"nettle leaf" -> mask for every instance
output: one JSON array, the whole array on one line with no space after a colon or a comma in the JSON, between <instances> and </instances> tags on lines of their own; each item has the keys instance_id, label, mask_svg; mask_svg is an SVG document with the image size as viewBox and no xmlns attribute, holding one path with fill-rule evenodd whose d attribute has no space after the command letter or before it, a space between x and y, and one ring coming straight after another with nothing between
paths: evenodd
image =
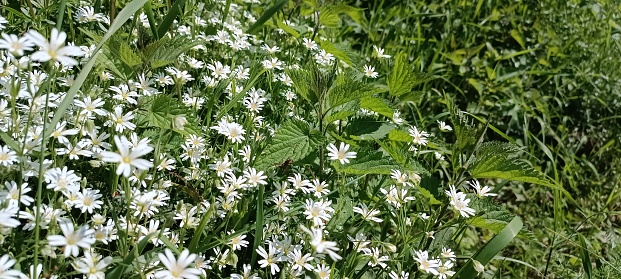
<instances>
[{"instance_id":1,"label":"nettle leaf","mask_svg":"<svg viewBox=\"0 0 621 279\"><path fill-rule=\"evenodd\" d=\"M287 160L298 161L308 156L311 152L315 151L322 138L321 134L317 130L312 130L306 122L295 119L286 122L276 130L274 137L268 142L266 147L258 156L254 164L255 168L264 170L282 163Z\"/></svg>"},{"instance_id":2,"label":"nettle leaf","mask_svg":"<svg viewBox=\"0 0 621 279\"><path fill-rule=\"evenodd\" d=\"M328 114L324 119L326 123L330 123L335 121L338 120L347 119L348 117L356 115L359 110L360 106L357 102L350 102L331 109Z\"/></svg>"},{"instance_id":3,"label":"nettle leaf","mask_svg":"<svg viewBox=\"0 0 621 279\"><path fill-rule=\"evenodd\" d=\"M178 100L168 95L161 94L154 97L148 110L147 111L147 116L148 126L164 129L173 129L172 123L176 117L186 116L187 108L181 104ZM185 124L183 130L175 129L174 131L184 135L191 134L198 134L198 124L190 117L186 117L187 124Z\"/></svg>"},{"instance_id":4,"label":"nettle leaf","mask_svg":"<svg viewBox=\"0 0 621 279\"><path fill-rule=\"evenodd\" d=\"M357 154L357 158L350 160L351 162L344 165L337 162L333 164L338 172L349 174L355 174L359 175L368 174L382 174L389 175L393 169L402 169L391 157L384 156L381 151L362 151Z\"/></svg>"},{"instance_id":5,"label":"nettle leaf","mask_svg":"<svg viewBox=\"0 0 621 279\"><path fill-rule=\"evenodd\" d=\"M335 28L339 26L340 20L339 16L335 11L331 10L332 6L322 6L324 7L320 8L319 15L319 23L327 27Z\"/></svg>"},{"instance_id":6,"label":"nettle leaf","mask_svg":"<svg viewBox=\"0 0 621 279\"><path fill-rule=\"evenodd\" d=\"M333 44L326 40L324 40L320 42L320 47L328 53L332 54L333 55L340 60L351 66L353 62L352 61L352 57L354 54L346 45L338 44Z\"/></svg>"},{"instance_id":7,"label":"nettle leaf","mask_svg":"<svg viewBox=\"0 0 621 279\"><path fill-rule=\"evenodd\" d=\"M318 103L321 95L328 91L329 86L328 81L330 80L329 75L320 71L314 63L307 63L308 65L301 69L290 70L286 73L291 79L297 94L303 97L310 105L314 105Z\"/></svg>"},{"instance_id":8,"label":"nettle leaf","mask_svg":"<svg viewBox=\"0 0 621 279\"><path fill-rule=\"evenodd\" d=\"M142 61L145 65L149 65L153 69L154 69L168 65L177 61L180 55L189 50L195 46L200 44L200 40L191 40L191 39L179 36L176 36L171 38L165 37L151 43L144 48L140 54Z\"/></svg>"},{"instance_id":9,"label":"nettle leaf","mask_svg":"<svg viewBox=\"0 0 621 279\"><path fill-rule=\"evenodd\" d=\"M408 55L404 52L400 52L395 58L395 60L391 74L388 77L387 81L389 89L390 95L395 96L399 96L410 92L413 88L415 86L422 83L433 80L436 78L427 74L419 73L415 73L413 69L408 60Z\"/></svg>"},{"instance_id":10,"label":"nettle leaf","mask_svg":"<svg viewBox=\"0 0 621 279\"><path fill-rule=\"evenodd\" d=\"M390 102L387 100L381 98L373 97L365 97L360 100L360 107L366 109L376 112L381 115L391 118L393 117L394 111L390 106Z\"/></svg>"},{"instance_id":11,"label":"nettle leaf","mask_svg":"<svg viewBox=\"0 0 621 279\"><path fill-rule=\"evenodd\" d=\"M454 125L454 131L456 138L455 146L458 150L462 151L472 152L479 141L482 140L482 135L486 127L482 125L475 126L469 118L461 111L453 107L452 115L452 121Z\"/></svg>"},{"instance_id":12,"label":"nettle leaf","mask_svg":"<svg viewBox=\"0 0 621 279\"><path fill-rule=\"evenodd\" d=\"M357 140L372 140L381 139L385 137L391 130L395 129L395 125L393 124L375 120L376 119L365 117L367 118L359 118L349 122L345 130L345 131L352 139Z\"/></svg>"},{"instance_id":13,"label":"nettle leaf","mask_svg":"<svg viewBox=\"0 0 621 279\"><path fill-rule=\"evenodd\" d=\"M369 84L361 80L356 79L353 72L350 72L339 75L334 85L328 92L328 97L330 106L333 107L339 106L348 102L361 99L361 98L371 96L385 91L386 90L373 84Z\"/></svg>"},{"instance_id":14,"label":"nettle leaf","mask_svg":"<svg viewBox=\"0 0 621 279\"><path fill-rule=\"evenodd\" d=\"M388 136L389 140L400 142L410 142L414 139L408 134L410 133L400 130L393 130L389 132Z\"/></svg>"},{"instance_id":15,"label":"nettle leaf","mask_svg":"<svg viewBox=\"0 0 621 279\"><path fill-rule=\"evenodd\" d=\"M475 155L475 159L470 163L468 170L473 178L495 178L536 184L551 187L556 187L543 173L534 169L531 165L524 161L519 160L518 156L521 151L518 146L509 143L495 142L482 143Z\"/></svg>"}]
</instances>

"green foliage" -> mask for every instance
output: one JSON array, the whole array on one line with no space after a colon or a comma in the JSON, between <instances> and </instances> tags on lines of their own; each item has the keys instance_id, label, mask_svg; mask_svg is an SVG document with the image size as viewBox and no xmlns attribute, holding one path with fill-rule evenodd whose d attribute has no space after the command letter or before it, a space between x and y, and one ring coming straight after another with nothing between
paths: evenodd
<instances>
[{"instance_id":1,"label":"green foliage","mask_svg":"<svg viewBox=\"0 0 621 279\"><path fill-rule=\"evenodd\" d=\"M413 67L408 61L408 55L404 52L400 52L395 58L395 60L392 71L388 78L387 82L389 89L390 95L395 96L400 96L410 92L416 85L428 81L432 80L435 78L422 74L418 74L413 71Z\"/></svg>"},{"instance_id":2,"label":"green foliage","mask_svg":"<svg viewBox=\"0 0 621 279\"><path fill-rule=\"evenodd\" d=\"M526 162L522 161L517 158L520 152L519 147L508 143L494 142L482 143L475 155L475 157L468 170L473 178L496 178L531 183L551 187L556 187L544 174L536 170Z\"/></svg>"},{"instance_id":3,"label":"green foliage","mask_svg":"<svg viewBox=\"0 0 621 279\"><path fill-rule=\"evenodd\" d=\"M385 91L384 89L373 84L367 83L356 78L353 72L346 72L346 73L339 75L334 84L327 93L330 107L334 107L339 106L348 102L371 96Z\"/></svg>"},{"instance_id":4,"label":"green foliage","mask_svg":"<svg viewBox=\"0 0 621 279\"><path fill-rule=\"evenodd\" d=\"M516 216L506 225L502 231L493 238L474 255L471 258L455 275L456 278L474 278L476 272L472 260L476 260L485 266L499 252L515 238L522 228L523 224L520 218Z\"/></svg>"},{"instance_id":5,"label":"green foliage","mask_svg":"<svg viewBox=\"0 0 621 279\"><path fill-rule=\"evenodd\" d=\"M258 156L253 166L258 169L267 169L283 163L287 160L297 161L303 159L317 149L317 146L323 137L316 130L312 130L308 124L300 120L289 120L277 129L273 138L269 141L264 149Z\"/></svg>"},{"instance_id":6,"label":"green foliage","mask_svg":"<svg viewBox=\"0 0 621 279\"><path fill-rule=\"evenodd\" d=\"M342 166L339 162L334 163L335 169L339 172L347 174L354 174L358 175L371 174L383 174L388 175L394 169L400 169L400 166L391 158L383 155L382 152L376 151L362 151L357 154L357 158L348 164Z\"/></svg>"}]
</instances>

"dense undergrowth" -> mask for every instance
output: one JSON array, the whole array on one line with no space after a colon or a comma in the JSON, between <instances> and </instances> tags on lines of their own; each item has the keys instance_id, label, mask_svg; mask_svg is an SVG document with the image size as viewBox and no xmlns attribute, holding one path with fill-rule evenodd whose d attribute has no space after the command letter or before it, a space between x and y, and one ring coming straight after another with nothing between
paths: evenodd
<instances>
[{"instance_id":1,"label":"dense undergrowth","mask_svg":"<svg viewBox=\"0 0 621 279\"><path fill-rule=\"evenodd\" d=\"M620 217L620 80L621 6L614 1L514 1L510 0L444 1L320 1L184 0L0 1L0 182L5 188L0 193L0 278L13 278L392 278L621 278Z\"/></svg>"}]
</instances>

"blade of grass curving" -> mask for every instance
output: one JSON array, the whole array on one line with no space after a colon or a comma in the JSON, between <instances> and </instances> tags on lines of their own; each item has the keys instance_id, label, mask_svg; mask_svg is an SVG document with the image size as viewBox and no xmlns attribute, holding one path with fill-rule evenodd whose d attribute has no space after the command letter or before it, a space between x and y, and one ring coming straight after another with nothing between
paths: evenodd
<instances>
[{"instance_id":1,"label":"blade of grass curving","mask_svg":"<svg viewBox=\"0 0 621 279\"><path fill-rule=\"evenodd\" d=\"M155 21L153 13L153 9L152 7L151 0L150 0L145 3L144 8L145 13L147 16L148 21L153 35L156 40L160 38L159 35L157 27Z\"/></svg>"},{"instance_id":2,"label":"blade of grass curving","mask_svg":"<svg viewBox=\"0 0 621 279\"><path fill-rule=\"evenodd\" d=\"M241 92L235 94L228 103L224 107L220 108L218 113L216 117L216 120L218 120L225 115L231 109L244 97L245 97L245 93L252 88L262 74L266 72L266 70L262 69L245 87Z\"/></svg>"},{"instance_id":3,"label":"blade of grass curving","mask_svg":"<svg viewBox=\"0 0 621 279\"><path fill-rule=\"evenodd\" d=\"M132 250L122 261L122 262L115 267L107 274L105 278L108 279L122 278L123 274L127 268L129 266L133 263L136 257L140 255L145 248L151 238L157 236L158 232L152 232L144 237Z\"/></svg>"},{"instance_id":4,"label":"blade of grass curving","mask_svg":"<svg viewBox=\"0 0 621 279\"><path fill-rule=\"evenodd\" d=\"M18 152L21 150L20 145L7 134L7 133L0 131L0 139L2 139L13 151Z\"/></svg>"},{"instance_id":5,"label":"blade of grass curving","mask_svg":"<svg viewBox=\"0 0 621 279\"><path fill-rule=\"evenodd\" d=\"M523 224L520 218L516 215L512 220L500 233L493 238L467 261L465 265L460 268L454 276L454 278L475 278L476 272L474 269L473 260L476 260L485 265L491 260L505 247L515 238L522 228Z\"/></svg>"},{"instance_id":6,"label":"blade of grass curving","mask_svg":"<svg viewBox=\"0 0 621 279\"><path fill-rule=\"evenodd\" d=\"M273 6L268 9L246 32L246 33L251 34L258 30L261 26L282 8L288 1L289 0L281 0L273 4Z\"/></svg>"},{"instance_id":7,"label":"blade of grass curving","mask_svg":"<svg viewBox=\"0 0 621 279\"><path fill-rule=\"evenodd\" d=\"M588 278L591 279L592 277L592 268L591 261L584 236L582 234L578 234L580 246L581 259L585 272L586 273Z\"/></svg>"},{"instance_id":8,"label":"blade of grass curving","mask_svg":"<svg viewBox=\"0 0 621 279\"><path fill-rule=\"evenodd\" d=\"M203 252L201 251L197 251L197 247L199 242L202 238L205 227L207 224L213 213L213 209L215 208L214 203L213 199L211 205L207 211L203 216L198 226L195 230L188 248L190 252L194 253Z\"/></svg>"},{"instance_id":9,"label":"blade of grass curving","mask_svg":"<svg viewBox=\"0 0 621 279\"><path fill-rule=\"evenodd\" d=\"M171 7L169 11L164 18L162 22L157 30L159 38L161 38L165 36L175 19L181 12L181 7L185 4L186 0L176 0Z\"/></svg>"},{"instance_id":10,"label":"blade of grass curving","mask_svg":"<svg viewBox=\"0 0 621 279\"><path fill-rule=\"evenodd\" d=\"M255 231L251 261L252 265L255 266L257 255L257 248L262 244L263 232L263 225L264 219L263 221L264 216L263 211L264 194L265 188L262 183L259 187L257 198L257 207L255 227Z\"/></svg>"},{"instance_id":11,"label":"blade of grass curving","mask_svg":"<svg viewBox=\"0 0 621 279\"><path fill-rule=\"evenodd\" d=\"M57 109L52 120L48 125L51 127L55 127L58 122L65 116L64 114L70 104L72 104L75 96L85 81L96 62L99 51L105 42L122 27L124 23L140 9L148 0L134 0L127 4L118 14L116 18L111 25L109 29L98 44L92 56L88 62L83 68L73 84L68 91L65 97ZM46 133L42 136L45 138L49 137L53 129L46 129Z\"/></svg>"},{"instance_id":12,"label":"blade of grass curving","mask_svg":"<svg viewBox=\"0 0 621 279\"><path fill-rule=\"evenodd\" d=\"M61 30L61 27L65 11L66 7L66 0L61 0L60 5L57 16L56 24L56 28L57 30Z\"/></svg>"}]
</instances>

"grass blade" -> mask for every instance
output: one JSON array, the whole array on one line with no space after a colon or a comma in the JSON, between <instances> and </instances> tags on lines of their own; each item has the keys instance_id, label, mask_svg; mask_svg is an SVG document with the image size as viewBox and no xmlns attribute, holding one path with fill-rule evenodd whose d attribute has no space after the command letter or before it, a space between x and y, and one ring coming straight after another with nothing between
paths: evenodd
<instances>
[{"instance_id":1,"label":"grass blade","mask_svg":"<svg viewBox=\"0 0 621 279\"><path fill-rule=\"evenodd\" d=\"M473 260L476 260L485 265L491 260L505 247L515 238L522 228L523 224L520 218L516 215L512 220L500 233L493 238L474 255L454 276L456 278L475 278L476 272L474 269Z\"/></svg>"},{"instance_id":2,"label":"grass blade","mask_svg":"<svg viewBox=\"0 0 621 279\"><path fill-rule=\"evenodd\" d=\"M262 244L263 240L263 221L264 216L263 211L264 195L265 187L262 183L259 187L257 198L257 207L255 227L255 231L251 261L251 265L255 266L257 255L256 249Z\"/></svg>"},{"instance_id":3,"label":"grass blade","mask_svg":"<svg viewBox=\"0 0 621 279\"><path fill-rule=\"evenodd\" d=\"M175 18L181 13L181 7L185 4L186 0L176 0L173 4L172 6L157 30L158 35L159 39L166 35Z\"/></svg>"},{"instance_id":4,"label":"grass blade","mask_svg":"<svg viewBox=\"0 0 621 279\"><path fill-rule=\"evenodd\" d=\"M591 261L584 236L582 234L578 234L580 244L581 248L580 251L582 264L586 273L588 278L591 279L593 274L592 269Z\"/></svg>"},{"instance_id":5,"label":"grass blade","mask_svg":"<svg viewBox=\"0 0 621 279\"><path fill-rule=\"evenodd\" d=\"M281 9L288 1L289 0L281 0L277 2L271 7L246 31L246 33L251 34L258 30L262 25Z\"/></svg>"},{"instance_id":6,"label":"grass blade","mask_svg":"<svg viewBox=\"0 0 621 279\"><path fill-rule=\"evenodd\" d=\"M105 278L107 279L122 278L122 276L127 267L131 265L134 261L136 257L140 255L145 248L151 238L157 236L158 232L152 232L144 237L132 250L122 261L121 263L116 266L107 274Z\"/></svg>"}]
</instances>

